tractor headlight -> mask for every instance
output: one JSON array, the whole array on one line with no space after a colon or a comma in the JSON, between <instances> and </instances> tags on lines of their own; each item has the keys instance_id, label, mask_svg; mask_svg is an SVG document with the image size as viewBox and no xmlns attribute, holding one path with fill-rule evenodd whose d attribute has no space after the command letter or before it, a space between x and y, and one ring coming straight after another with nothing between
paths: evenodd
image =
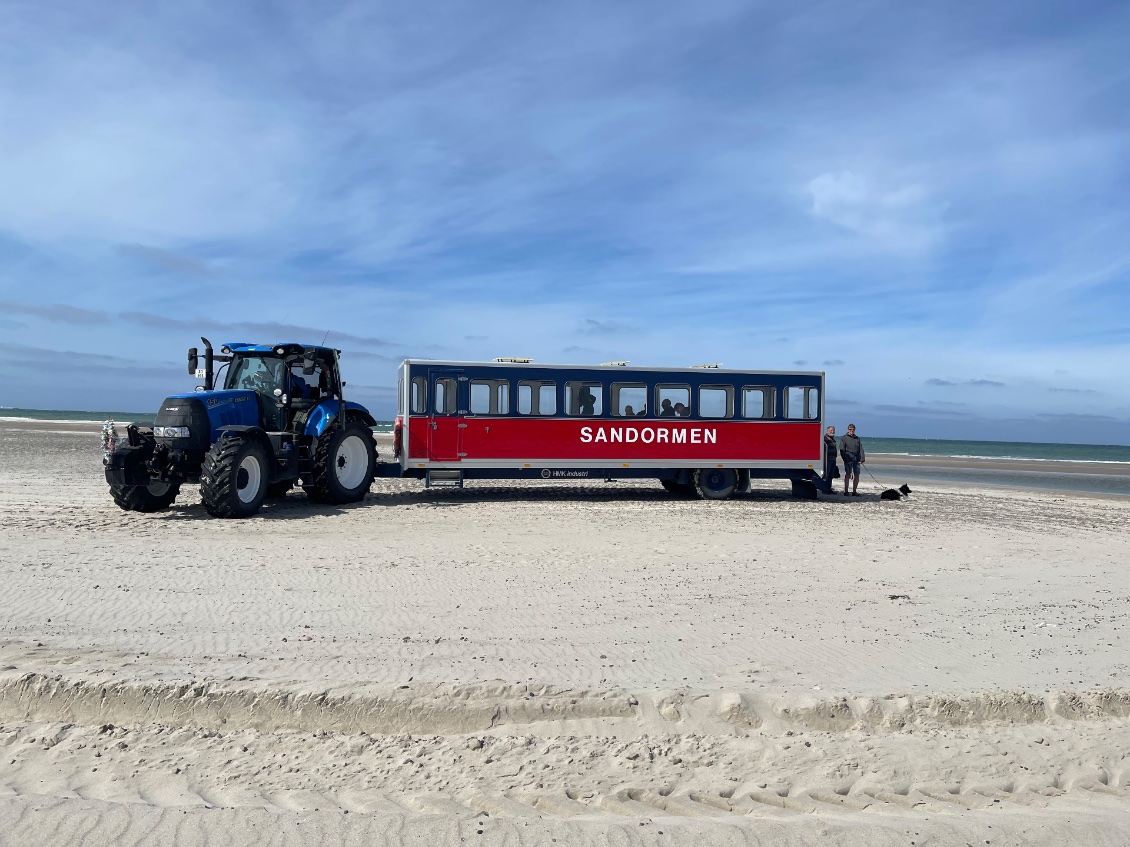
<instances>
[{"instance_id":1,"label":"tractor headlight","mask_svg":"<svg viewBox=\"0 0 1130 847\"><path fill-rule=\"evenodd\" d=\"M153 431L155 437L178 438L187 438L191 435L189 427L183 426L155 426Z\"/></svg>"}]
</instances>

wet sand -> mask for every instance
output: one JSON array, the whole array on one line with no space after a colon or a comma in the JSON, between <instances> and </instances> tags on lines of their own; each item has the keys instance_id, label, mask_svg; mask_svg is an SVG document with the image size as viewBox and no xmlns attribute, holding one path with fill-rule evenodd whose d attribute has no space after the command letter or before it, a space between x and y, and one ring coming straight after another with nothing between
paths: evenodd
<instances>
[{"instance_id":1,"label":"wet sand","mask_svg":"<svg viewBox=\"0 0 1130 847\"><path fill-rule=\"evenodd\" d=\"M101 478L96 425L0 422L0 840L0 844L308 844L611 843L640 844L1122 844L1130 842L1129 502L1080 496L925 485L908 500L887 503L874 496L796 501L778 484L722 504L673 499L655 483L471 483L464 491L425 489L416 481L378 481L363 504L317 507L295 492L246 522L210 520L190 487L167 512L143 516L116 509Z\"/></svg>"},{"instance_id":2,"label":"wet sand","mask_svg":"<svg viewBox=\"0 0 1130 847\"><path fill-rule=\"evenodd\" d=\"M1130 464L1107 462L1087 462L1021 459L1009 459L892 454L868 454L868 465L876 468L889 466L944 469L963 468L979 470L1012 471L1057 474L1089 474L1123 476L1130 476Z\"/></svg>"}]
</instances>

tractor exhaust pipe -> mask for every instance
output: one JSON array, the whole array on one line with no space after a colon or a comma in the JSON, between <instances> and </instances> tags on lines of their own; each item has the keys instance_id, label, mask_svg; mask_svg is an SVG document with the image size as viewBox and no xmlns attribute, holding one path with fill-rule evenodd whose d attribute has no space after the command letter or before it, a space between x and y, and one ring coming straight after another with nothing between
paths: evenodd
<instances>
[{"instance_id":1,"label":"tractor exhaust pipe","mask_svg":"<svg viewBox=\"0 0 1130 847\"><path fill-rule=\"evenodd\" d=\"M204 358L205 362L204 373L204 391L213 391L214 371L214 362L213 347L208 339L201 337L201 340L204 345Z\"/></svg>"}]
</instances>

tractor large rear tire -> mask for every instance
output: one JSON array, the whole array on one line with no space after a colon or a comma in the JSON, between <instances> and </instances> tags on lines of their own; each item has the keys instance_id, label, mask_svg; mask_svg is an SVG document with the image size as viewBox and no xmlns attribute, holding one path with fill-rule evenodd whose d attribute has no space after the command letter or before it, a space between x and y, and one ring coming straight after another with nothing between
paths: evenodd
<instances>
[{"instance_id":1,"label":"tractor large rear tire","mask_svg":"<svg viewBox=\"0 0 1130 847\"><path fill-rule=\"evenodd\" d=\"M266 496L270 471L266 450L257 439L227 434L211 446L203 462L200 487L203 504L209 515L221 518L246 518L258 513Z\"/></svg>"},{"instance_id":2,"label":"tractor large rear tire","mask_svg":"<svg viewBox=\"0 0 1130 847\"><path fill-rule=\"evenodd\" d=\"M153 480L147 485L110 485L110 493L115 503L123 510L148 513L164 510L171 505L179 493L179 485Z\"/></svg>"},{"instance_id":3,"label":"tractor large rear tire","mask_svg":"<svg viewBox=\"0 0 1130 847\"><path fill-rule=\"evenodd\" d=\"M337 427L320 437L314 455L309 479L304 479L304 489L311 500L322 503L341 504L361 501L370 488L375 473L376 453L372 431L361 423L349 423L343 428Z\"/></svg>"}]
</instances>

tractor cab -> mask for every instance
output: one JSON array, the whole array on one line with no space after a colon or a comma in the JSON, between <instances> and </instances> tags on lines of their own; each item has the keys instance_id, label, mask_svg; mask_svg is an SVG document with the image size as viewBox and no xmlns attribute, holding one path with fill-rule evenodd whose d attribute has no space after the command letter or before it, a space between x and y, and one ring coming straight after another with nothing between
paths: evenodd
<instances>
[{"instance_id":1,"label":"tractor cab","mask_svg":"<svg viewBox=\"0 0 1130 847\"><path fill-rule=\"evenodd\" d=\"M341 396L336 351L326 348L287 344L272 346L241 344L228 344L221 349L230 351L230 363L225 374L224 391L249 390L255 392L260 414L260 425L267 431L295 431L303 426L308 412L326 399Z\"/></svg>"}]
</instances>

